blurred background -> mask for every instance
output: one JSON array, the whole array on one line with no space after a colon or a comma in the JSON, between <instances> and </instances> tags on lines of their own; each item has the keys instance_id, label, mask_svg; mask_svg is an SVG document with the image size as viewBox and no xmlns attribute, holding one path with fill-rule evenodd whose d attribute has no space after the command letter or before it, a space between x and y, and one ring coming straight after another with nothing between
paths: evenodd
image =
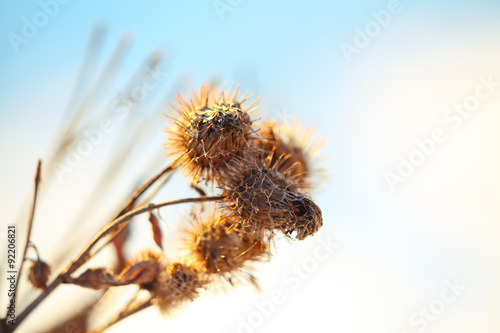
<instances>
[{"instance_id":1,"label":"blurred background","mask_svg":"<svg viewBox=\"0 0 500 333\"><path fill-rule=\"evenodd\" d=\"M384 332L496 332L500 330L500 245L499 240L500 164L500 3L496 1L359 1L352 3L337 1L254 1L236 0L206 1L130 2L108 1L99 5L75 1L1 1L0 22L0 189L0 240L4 248L6 225L17 224L19 245L24 237L37 160L44 159L42 187L31 237L55 272L98 230L137 184L168 163L162 146L168 121L161 113L172 114L167 102L204 82L236 83L263 98L259 116L292 123L296 118L316 128L315 137L329 141L317 163L330 175L312 195L323 211L324 227L314 236L302 242L278 239L272 260L255 267L262 291L245 286L223 292L207 294L164 319L156 309L148 309L108 331L113 332L135 332L141 329L177 332ZM23 325L19 332L39 332L52 328L55 322L74 316L91 302L97 293L72 286L62 286ZM84 109L75 130L98 129L106 119L108 132L80 134L92 145L78 147L85 152L81 158L55 155L67 121ZM167 256L175 258L178 248L176 231L190 209L186 205L162 210ZM134 223L128 255L153 243L147 222L139 217ZM177 174L153 201L196 195ZM36 295L24 280L19 289L18 312ZM104 314L122 301L117 293L98 309ZM112 250L95 259L95 265L106 264ZM7 297L3 281L0 303L6 305ZM3 280L6 254L0 258ZM71 326L59 332L78 332ZM149 86L140 85L146 76Z\"/></svg>"}]
</instances>

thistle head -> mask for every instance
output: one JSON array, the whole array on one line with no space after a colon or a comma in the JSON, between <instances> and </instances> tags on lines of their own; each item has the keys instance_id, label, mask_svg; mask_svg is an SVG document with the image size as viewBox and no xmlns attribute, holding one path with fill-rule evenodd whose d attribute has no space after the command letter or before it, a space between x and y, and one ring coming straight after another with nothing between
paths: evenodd
<instances>
[{"instance_id":1,"label":"thistle head","mask_svg":"<svg viewBox=\"0 0 500 333\"><path fill-rule=\"evenodd\" d=\"M278 165L278 171L282 173L289 173L291 176L291 180L297 184L301 190L305 190L315 186L319 177L323 182L325 179L324 171L315 167L314 157L322 149L323 143L313 143L312 136L312 131L310 128L304 129L297 123L292 124L291 126L279 125L272 121L268 121L262 127L259 133L259 137L252 142L257 149L262 158L266 158L270 157L275 164L278 159L282 159L283 162Z\"/></svg>"},{"instance_id":2,"label":"thistle head","mask_svg":"<svg viewBox=\"0 0 500 333\"><path fill-rule=\"evenodd\" d=\"M321 209L310 199L304 196L300 195L296 199L291 202L294 210L295 220L288 224L281 225L279 229L287 235L295 235L295 239L302 240L309 236L315 234L323 224L323 221Z\"/></svg>"},{"instance_id":3,"label":"thistle head","mask_svg":"<svg viewBox=\"0 0 500 333\"><path fill-rule=\"evenodd\" d=\"M264 241L251 235L243 230L241 223L235 221L228 216L222 215L217 216L214 212L206 218L196 217L191 229L184 230L185 236L185 247L191 253L191 257L194 264L200 267L201 271L209 277L221 277L231 284L242 275L252 282L256 281L249 271L249 263L261 260L267 253L267 247Z\"/></svg>"},{"instance_id":4,"label":"thistle head","mask_svg":"<svg viewBox=\"0 0 500 333\"><path fill-rule=\"evenodd\" d=\"M322 224L321 212L317 206L303 194L298 191L299 186L288 174L279 172L281 164L286 162L286 157L282 157L273 162L273 155L262 158L255 151L244 158L236 160L232 163L230 171L225 176L221 183L224 193L226 203L225 208L233 218L241 222L243 227L257 237L262 237L267 232L278 230L283 231L287 236L297 230L297 238L302 239L315 233Z\"/></svg>"},{"instance_id":5,"label":"thistle head","mask_svg":"<svg viewBox=\"0 0 500 333\"><path fill-rule=\"evenodd\" d=\"M199 93L193 92L193 96L188 103L178 95L179 106L173 108L178 112L179 116L173 123L172 128L168 131L169 135L168 145L176 159L178 165L186 170L195 181L200 179L212 180L218 176L220 170L225 168L227 164L234 155L239 155L249 144L249 138L254 133L250 114L258 107L251 109L257 100L244 107L243 105L252 95L239 98L239 86L233 94L233 87L226 96L224 89L219 93L215 93L212 87L203 84Z\"/></svg>"},{"instance_id":6,"label":"thistle head","mask_svg":"<svg viewBox=\"0 0 500 333\"><path fill-rule=\"evenodd\" d=\"M185 302L192 301L198 296L200 289L204 287L206 283L202 278L199 271L191 265L184 264L184 263L177 262L168 265L160 273L152 291L161 312L165 315Z\"/></svg>"}]
</instances>

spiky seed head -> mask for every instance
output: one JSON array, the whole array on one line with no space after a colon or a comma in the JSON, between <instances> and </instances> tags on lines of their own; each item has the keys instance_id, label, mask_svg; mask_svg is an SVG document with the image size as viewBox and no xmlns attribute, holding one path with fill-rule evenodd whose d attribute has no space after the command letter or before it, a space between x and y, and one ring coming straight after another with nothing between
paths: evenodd
<instances>
[{"instance_id":1,"label":"spiky seed head","mask_svg":"<svg viewBox=\"0 0 500 333\"><path fill-rule=\"evenodd\" d=\"M256 101L245 107L243 105L251 96L238 98L239 88L233 93L233 87L227 95L223 88L220 94L215 93L212 87L203 84L199 93L193 92L193 97L188 103L178 95L179 106L174 108L179 113L179 117L174 121L172 128L168 131L169 135L167 146L171 151L171 155L175 157L178 165L185 169L195 182L200 179L213 180L226 165L234 155L239 155L243 149L249 145L249 138L253 133L250 115L256 108L250 109Z\"/></svg>"},{"instance_id":2,"label":"spiky seed head","mask_svg":"<svg viewBox=\"0 0 500 333\"><path fill-rule=\"evenodd\" d=\"M31 284L36 288L41 289L45 289L49 277L51 272L50 265L39 259L32 262L28 271L28 279Z\"/></svg>"},{"instance_id":3,"label":"spiky seed head","mask_svg":"<svg viewBox=\"0 0 500 333\"><path fill-rule=\"evenodd\" d=\"M321 209L310 199L301 195L299 195L292 203L294 210L295 220L288 225L281 225L279 229L288 235L295 234L295 239L301 240L316 233L323 224L323 221Z\"/></svg>"},{"instance_id":4,"label":"spiky seed head","mask_svg":"<svg viewBox=\"0 0 500 333\"><path fill-rule=\"evenodd\" d=\"M231 284L242 275L250 281L256 281L251 278L248 264L260 260L267 254L267 247L264 240L253 236L243 230L241 223L234 220L229 216L212 214L205 218L197 216L192 224L192 228L184 230L185 236L185 247L190 252L193 263L199 267L201 271L211 277L219 276L223 278Z\"/></svg>"},{"instance_id":5,"label":"spiky seed head","mask_svg":"<svg viewBox=\"0 0 500 333\"><path fill-rule=\"evenodd\" d=\"M244 158L233 161L230 170L221 182L225 199L225 208L232 218L240 220L244 228L258 237L262 237L267 231L280 230L289 235L294 231L298 231L299 240L303 238L317 230L322 223L321 210L310 207L311 200L297 190L299 185L292 181L290 177L278 171L283 160L279 159L273 163L272 155L262 160L255 154L251 154ZM316 226L312 228L310 223ZM306 219L315 219L310 221Z\"/></svg>"},{"instance_id":6,"label":"spiky seed head","mask_svg":"<svg viewBox=\"0 0 500 333\"><path fill-rule=\"evenodd\" d=\"M323 182L325 179L324 170L320 168L315 168L315 157L322 148L325 143L317 142L313 142L312 135L313 131L309 128L303 129L300 123L296 122L289 126L282 124L278 124L274 121L270 120L263 125L259 133L259 138L253 140L253 145L256 147L263 158L272 157L273 163L283 156L287 157L278 167L278 171L282 173L289 172L292 176L292 180L298 184L301 190L305 190L315 186L318 181L314 178L320 178Z\"/></svg>"},{"instance_id":7,"label":"spiky seed head","mask_svg":"<svg viewBox=\"0 0 500 333\"><path fill-rule=\"evenodd\" d=\"M152 293L156 299L158 305L162 314L167 314L172 310L184 303L193 300L198 296L200 289L204 287L206 282L202 277L199 271L191 265L184 264L184 263L177 262L169 265L159 274L158 278L153 287Z\"/></svg>"}]
</instances>

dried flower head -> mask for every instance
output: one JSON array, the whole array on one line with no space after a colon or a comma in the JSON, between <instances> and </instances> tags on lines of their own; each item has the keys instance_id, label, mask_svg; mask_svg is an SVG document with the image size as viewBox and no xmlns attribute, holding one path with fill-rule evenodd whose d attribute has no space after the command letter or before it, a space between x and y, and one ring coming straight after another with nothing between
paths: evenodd
<instances>
[{"instance_id":1,"label":"dried flower head","mask_svg":"<svg viewBox=\"0 0 500 333\"><path fill-rule=\"evenodd\" d=\"M272 163L275 163L280 157L287 156L278 167L278 171L282 173L288 172L293 175L293 181L297 183L301 190L308 189L316 185L317 181L314 180L313 176L322 180L325 178L323 170L314 168L314 157L324 147L322 143L313 143L312 136L313 131L309 128L303 130L299 123L294 123L290 126L276 124L274 121L268 121L262 127L259 133L259 138L255 139L253 143L260 153L262 158L272 157Z\"/></svg>"},{"instance_id":2,"label":"dried flower head","mask_svg":"<svg viewBox=\"0 0 500 333\"><path fill-rule=\"evenodd\" d=\"M28 279L32 285L36 288L41 289L45 289L49 277L51 272L51 269L49 265L43 261L39 259L33 260L28 271Z\"/></svg>"},{"instance_id":3,"label":"dried flower head","mask_svg":"<svg viewBox=\"0 0 500 333\"><path fill-rule=\"evenodd\" d=\"M173 123L172 127L168 132L170 136L167 144L171 150L171 154L176 158L177 164L183 168L196 180L201 179L210 180L217 176L219 169L224 168L233 155L241 153L242 149L249 145L249 138L254 132L251 126L252 121L249 115L259 107L252 108L258 99L254 100L250 105L243 107L244 103L250 99L253 95L238 97L239 85L233 94L233 86L226 96L224 89L216 95L212 87L203 84L199 94L193 91L193 98L187 103L182 97L178 96L179 107L172 106L179 114L179 118Z\"/></svg>"},{"instance_id":4,"label":"dried flower head","mask_svg":"<svg viewBox=\"0 0 500 333\"><path fill-rule=\"evenodd\" d=\"M315 233L322 226L322 219L321 210L309 199L303 194L298 191L298 185L286 174L279 172L281 163L285 163L287 157L283 155L273 163L273 155L263 159L256 157L257 154L250 154L247 158L236 160L232 163L231 168L221 183L224 193L226 203L225 207L233 218L239 219L246 230L260 237L267 231L280 230L289 236L296 232L299 240Z\"/></svg>"},{"instance_id":5,"label":"dried flower head","mask_svg":"<svg viewBox=\"0 0 500 333\"><path fill-rule=\"evenodd\" d=\"M153 284L151 291L156 300L161 312L165 314L176 308L185 302L194 300L198 295L200 289L204 287L206 283L197 269L190 265L177 262L167 266L164 270L160 272L159 276Z\"/></svg>"},{"instance_id":6,"label":"dried flower head","mask_svg":"<svg viewBox=\"0 0 500 333\"><path fill-rule=\"evenodd\" d=\"M184 230L185 236L185 246L191 254L191 258L194 264L201 268L202 272L212 277L217 276L222 277L231 284L241 275L251 282L255 284L255 279L250 272L249 263L261 260L267 253L267 247L264 241L245 232L242 228L242 224L231 219L230 216L218 216L213 213L206 218L196 216L192 228Z\"/></svg>"},{"instance_id":7,"label":"dried flower head","mask_svg":"<svg viewBox=\"0 0 500 333\"><path fill-rule=\"evenodd\" d=\"M295 220L287 225L286 224L280 225L279 229L288 235L296 233L295 238L299 240L303 240L308 236L315 234L323 224L322 213L320 208L310 199L303 196L301 196L292 201L293 208L294 210Z\"/></svg>"}]
</instances>

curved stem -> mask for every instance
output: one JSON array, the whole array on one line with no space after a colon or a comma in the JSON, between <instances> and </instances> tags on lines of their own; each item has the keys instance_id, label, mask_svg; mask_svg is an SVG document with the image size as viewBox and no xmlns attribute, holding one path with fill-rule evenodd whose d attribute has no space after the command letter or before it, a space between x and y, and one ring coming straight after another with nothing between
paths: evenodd
<instances>
[{"instance_id":1,"label":"curved stem","mask_svg":"<svg viewBox=\"0 0 500 333\"><path fill-rule=\"evenodd\" d=\"M115 233L118 227L127 225L131 218L137 215L163 207L176 204L196 202L216 201L224 199L224 196L214 196L210 197L202 197L181 199L168 201L155 204L149 204L138 207L112 221L105 226L90 240L84 248L40 295L29 305L21 313L16 319L16 329L31 312L39 304L60 284L72 273L84 264L88 260L92 257L91 251L97 243L107 235Z\"/></svg>"},{"instance_id":2,"label":"curved stem","mask_svg":"<svg viewBox=\"0 0 500 333\"><path fill-rule=\"evenodd\" d=\"M133 306L133 302L135 301L135 298L118 314L113 317L107 322L101 326L96 329L92 330L91 333L95 333L102 332L107 329L124 319L141 311L153 305L154 304L152 296L146 300Z\"/></svg>"},{"instance_id":3,"label":"curved stem","mask_svg":"<svg viewBox=\"0 0 500 333\"><path fill-rule=\"evenodd\" d=\"M11 299L15 304L18 292L18 288L19 282L23 268L27 250L30 244L30 239L32 227L35 211L38 194L38 190L41 177L41 171L42 161L38 159L37 169L35 179L35 187L32 204L29 217L28 219L26 244L22 253L19 269L17 273L17 278L15 282L15 292ZM0 325L4 326L7 331L14 330L15 326L7 325L7 316L2 320Z\"/></svg>"},{"instance_id":4,"label":"curved stem","mask_svg":"<svg viewBox=\"0 0 500 333\"><path fill-rule=\"evenodd\" d=\"M24 261L30 242L30 238L32 227L35 211L36 204L38 193L38 189L41 177L41 167L42 163L40 159L38 162L36 174L35 179L35 189L34 194L33 201L28 222L28 226L26 243L24 249L18 273L18 278L16 281L16 286L15 290L17 290L18 285L23 267ZM15 302L17 292L13 297ZM38 249L37 254L38 256Z\"/></svg>"},{"instance_id":5,"label":"curved stem","mask_svg":"<svg viewBox=\"0 0 500 333\"><path fill-rule=\"evenodd\" d=\"M134 192L127 200L123 206L121 210L115 217L115 219L121 216L130 210L137 199L159 179L164 175L168 173L173 171L175 168L174 164L171 164L159 172L150 179Z\"/></svg>"},{"instance_id":6,"label":"curved stem","mask_svg":"<svg viewBox=\"0 0 500 333\"><path fill-rule=\"evenodd\" d=\"M93 256L90 252L95 245L105 236L109 234L115 234L120 227L126 225L131 218L142 213L166 206L184 203L196 202L200 202L222 200L225 196L217 196L213 197L204 197L180 199L154 204L148 204L137 208L115 219L98 232L79 254L77 259L72 261L69 266L65 269L65 273L68 275L72 273Z\"/></svg>"}]
</instances>

